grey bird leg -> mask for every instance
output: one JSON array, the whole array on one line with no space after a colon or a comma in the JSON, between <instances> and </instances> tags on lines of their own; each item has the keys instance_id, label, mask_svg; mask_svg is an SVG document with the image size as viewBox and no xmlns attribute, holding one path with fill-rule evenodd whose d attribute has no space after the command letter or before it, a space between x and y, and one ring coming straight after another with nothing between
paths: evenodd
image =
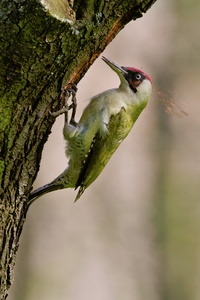
<instances>
[{"instance_id":1,"label":"grey bird leg","mask_svg":"<svg viewBox=\"0 0 200 300\"><path fill-rule=\"evenodd\" d=\"M65 87L62 92L60 97L63 102L64 102L64 106L59 110L55 112L50 112L51 116L56 117L64 113L65 115L65 124L68 124L68 112L71 108L72 110L71 118L69 124L76 126L77 124L75 120L76 110L77 105L77 101L76 96L77 88L74 84L72 89L71 87L70 89ZM68 106L68 101L70 97L71 96L72 96L71 101L73 102L69 105Z\"/></svg>"}]
</instances>

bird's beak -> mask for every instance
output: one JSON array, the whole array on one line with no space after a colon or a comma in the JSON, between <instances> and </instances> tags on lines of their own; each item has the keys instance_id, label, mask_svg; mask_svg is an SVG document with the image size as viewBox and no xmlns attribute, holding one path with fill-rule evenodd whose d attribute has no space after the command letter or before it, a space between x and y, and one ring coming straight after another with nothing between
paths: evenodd
<instances>
[{"instance_id":1,"label":"bird's beak","mask_svg":"<svg viewBox=\"0 0 200 300\"><path fill-rule=\"evenodd\" d=\"M103 56L102 55L102 60L108 64L116 73L125 75L126 73L127 75L127 71L126 71L120 66L111 60Z\"/></svg>"}]
</instances>

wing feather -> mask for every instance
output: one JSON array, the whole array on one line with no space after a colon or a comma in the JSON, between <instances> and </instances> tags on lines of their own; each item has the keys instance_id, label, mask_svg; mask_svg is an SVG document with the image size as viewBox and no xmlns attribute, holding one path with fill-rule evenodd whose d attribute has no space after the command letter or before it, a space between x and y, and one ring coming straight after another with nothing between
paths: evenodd
<instances>
[{"instance_id":1,"label":"wing feather","mask_svg":"<svg viewBox=\"0 0 200 300\"><path fill-rule=\"evenodd\" d=\"M112 115L109 122L106 126L108 130L107 134L103 136L98 132L96 134L94 138L89 152L85 160L84 160L82 168L78 179L76 184L76 188L80 187L78 194L75 201L81 196L84 191L99 175L109 160L120 144L124 139L130 131L134 123L130 117L127 118L126 110L122 107L118 114ZM133 124L128 124L130 122Z\"/></svg>"}]
</instances>

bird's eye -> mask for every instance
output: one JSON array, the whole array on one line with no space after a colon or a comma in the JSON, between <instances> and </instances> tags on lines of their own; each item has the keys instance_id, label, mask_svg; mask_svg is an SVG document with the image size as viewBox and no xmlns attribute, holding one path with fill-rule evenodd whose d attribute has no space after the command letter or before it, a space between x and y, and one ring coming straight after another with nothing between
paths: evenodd
<instances>
[{"instance_id":1,"label":"bird's eye","mask_svg":"<svg viewBox=\"0 0 200 300\"><path fill-rule=\"evenodd\" d=\"M141 74L140 75L139 73L135 75L135 79L138 81L141 80L142 77Z\"/></svg>"}]
</instances>

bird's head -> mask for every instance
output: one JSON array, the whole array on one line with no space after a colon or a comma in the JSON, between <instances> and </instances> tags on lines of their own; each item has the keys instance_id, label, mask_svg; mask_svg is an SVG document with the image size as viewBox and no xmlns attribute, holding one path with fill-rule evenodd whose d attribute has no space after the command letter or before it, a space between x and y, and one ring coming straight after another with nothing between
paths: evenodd
<instances>
[{"instance_id":1,"label":"bird's head","mask_svg":"<svg viewBox=\"0 0 200 300\"><path fill-rule=\"evenodd\" d=\"M119 65L109 59L102 56L102 60L108 64L118 75L120 79L122 88L124 86L128 86L131 90L135 94L139 93L137 92L146 94L147 96L150 95L152 87L152 81L149 75L142 71L136 68L130 67L119 66Z\"/></svg>"}]
</instances>

